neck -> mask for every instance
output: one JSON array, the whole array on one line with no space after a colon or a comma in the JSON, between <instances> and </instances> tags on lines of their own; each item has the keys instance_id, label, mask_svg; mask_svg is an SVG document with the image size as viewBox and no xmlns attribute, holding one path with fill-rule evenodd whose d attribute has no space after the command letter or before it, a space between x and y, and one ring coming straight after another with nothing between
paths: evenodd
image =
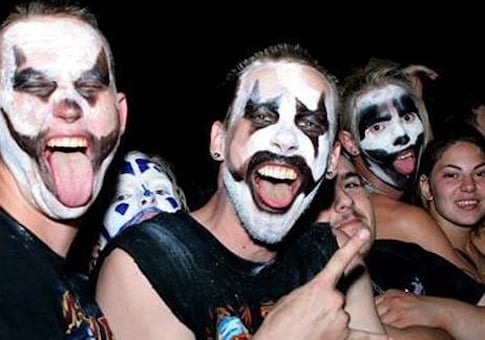
<instances>
[{"instance_id":1,"label":"neck","mask_svg":"<svg viewBox=\"0 0 485 340\"><path fill-rule=\"evenodd\" d=\"M402 196L404 192L399 190L383 181L378 177L373 174L368 168L365 163L362 157L359 155L352 158L355 166L358 173L371 188L370 189L371 191L376 192L391 198L395 200L399 200Z\"/></svg>"},{"instance_id":2,"label":"neck","mask_svg":"<svg viewBox=\"0 0 485 340\"><path fill-rule=\"evenodd\" d=\"M242 225L226 195L223 188L219 188L217 191L205 205L191 214L194 218L218 239L225 247L238 256L246 260L257 262L266 262L271 260L275 257L276 253L261 245L255 243L250 237Z\"/></svg>"},{"instance_id":3,"label":"neck","mask_svg":"<svg viewBox=\"0 0 485 340\"><path fill-rule=\"evenodd\" d=\"M466 251L467 245L471 238L471 227L461 227L451 223L440 215L436 210L433 202L430 207L430 212L433 217L438 223L440 227L446 235L450 241L453 247L462 251Z\"/></svg>"},{"instance_id":4,"label":"neck","mask_svg":"<svg viewBox=\"0 0 485 340\"><path fill-rule=\"evenodd\" d=\"M51 249L62 257L66 256L77 232L77 221L70 221L70 224L65 221L57 221L50 218L32 204L30 200L23 195L14 177L4 164L0 162L0 204L4 210L23 226L35 235L47 245Z\"/></svg>"}]
</instances>

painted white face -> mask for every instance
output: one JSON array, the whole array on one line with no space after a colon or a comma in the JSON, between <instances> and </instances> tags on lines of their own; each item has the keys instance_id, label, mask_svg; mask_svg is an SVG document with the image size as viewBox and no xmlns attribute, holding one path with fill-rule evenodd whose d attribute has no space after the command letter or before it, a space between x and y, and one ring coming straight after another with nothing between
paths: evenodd
<instances>
[{"instance_id":1,"label":"painted white face","mask_svg":"<svg viewBox=\"0 0 485 340\"><path fill-rule=\"evenodd\" d=\"M24 196L34 205L52 218L61 219L75 218L83 214L95 199L100 189L104 175L118 145L120 136L124 127L124 107L120 110L107 54L102 40L95 30L86 24L71 18L38 17L12 24L4 33L1 43L0 101L1 105L0 126L0 150L4 161L16 179Z\"/></svg>"},{"instance_id":2,"label":"painted white face","mask_svg":"<svg viewBox=\"0 0 485 340\"><path fill-rule=\"evenodd\" d=\"M402 88L395 85L387 85L387 86L370 91L360 96L356 101L355 115L357 120L358 138L362 152L368 163L372 172L384 181L399 188L405 186L409 177L416 171L417 159L423 147L424 133L423 123L418 113L418 108L411 95Z\"/></svg>"},{"instance_id":3,"label":"painted white face","mask_svg":"<svg viewBox=\"0 0 485 340\"><path fill-rule=\"evenodd\" d=\"M290 62L263 62L252 65L241 77L241 83L231 113L227 135L224 175L224 183L229 196L242 223L252 237L262 242L271 243L279 242L288 232L298 218L311 201L324 175L336 130L335 101L335 94L326 78L314 68Z\"/></svg>"},{"instance_id":4,"label":"painted white face","mask_svg":"<svg viewBox=\"0 0 485 340\"><path fill-rule=\"evenodd\" d=\"M101 246L127 227L153 216L161 211L174 212L181 208L181 203L174 189L173 183L167 175L162 167L153 161L145 154L138 152L132 152L127 155L123 162L122 169L119 175L116 190L115 198L108 208L104 218L104 230L102 236Z\"/></svg>"}]
</instances>

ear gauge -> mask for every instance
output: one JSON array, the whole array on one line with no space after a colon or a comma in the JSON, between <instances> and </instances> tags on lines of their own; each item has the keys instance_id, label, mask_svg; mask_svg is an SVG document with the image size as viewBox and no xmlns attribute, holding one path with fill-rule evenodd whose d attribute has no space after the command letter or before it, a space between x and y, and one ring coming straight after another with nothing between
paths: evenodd
<instances>
[{"instance_id":1,"label":"ear gauge","mask_svg":"<svg viewBox=\"0 0 485 340\"><path fill-rule=\"evenodd\" d=\"M217 152L213 152L212 154L212 158L215 160L221 160L221 154Z\"/></svg>"},{"instance_id":2,"label":"ear gauge","mask_svg":"<svg viewBox=\"0 0 485 340\"><path fill-rule=\"evenodd\" d=\"M334 171L330 170L327 170L326 174L326 178L328 179L332 179L333 178L335 174L334 175Z\"/></svg>"}]
</instances>

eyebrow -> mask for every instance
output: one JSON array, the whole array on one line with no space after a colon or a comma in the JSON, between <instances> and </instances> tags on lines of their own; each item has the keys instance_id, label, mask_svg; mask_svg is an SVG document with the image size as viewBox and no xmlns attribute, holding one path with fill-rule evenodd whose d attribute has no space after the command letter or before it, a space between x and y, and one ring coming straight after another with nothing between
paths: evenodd
<instances>
[{"instance_id":1,"label":"eyebrow","mask_svg":"<svg viewBox=\"0 0 485 340\"><path fill-rule=\"evenodd\" d=\"M361 178L359 174L358 173L353 171L348 171L350 172L345 173L342 177L343 180L356 177L360 179Z\"/></svg>"},{"instance_id":2,"label":"eyebrow","mask_svg":"<svg viewBox=\"0 0 485 340\"><path fill-rule=\"evenodd\" d=\"M442 167L443 168L452 168L458 170L462 170L462 167L461 167L457 165L451 164L447 164ZM483 162L473 167L473 170L475 170L481 167L485 166L485 162Z\"/></svg>"},{"instance_id":3,"label":"eyebrow","mask_svg":"<svg viewBox=\"0 0 485 340\"><path fill-rule=\"evenodd\" d=\"M35 80L42 80L44 81L48 79L44 73L40 71L31 68L27 68L19 72L16 72L14 76L14 80L13 85L14 90L21 90L24 84L30 81ZM49 81L49 83L55 84L55 82L53 81Z\"/></svg>"},{"instance_id":4,"label":"eyebrow","mask_svg":"<svg viewBox=\"0 0 485 340\"><path fill-rule=\"evenodd\" d=\"M374 104L369 106L364 109L360 112L360 116L358 129L359 131L359 135L362 140L365 134L365 130L370 126L376 123L386 121L390 121L392 118L388 111L381 108L386 104L382 103L378 105Z\"/></svg>"},{"instance_id":5,"label":"eyebrow","mask_svg":"<svg viewBox=\"0 0 485 340\"><path fill-rule=\"evenodd\" d=\"M393 105L397 110L400 117L409 112L412 111L418 112L418 108L416 107L415 103L411 97L410 95L404 94L397 99L393 99L392 102Z\"/></svg>"}]
</instances>

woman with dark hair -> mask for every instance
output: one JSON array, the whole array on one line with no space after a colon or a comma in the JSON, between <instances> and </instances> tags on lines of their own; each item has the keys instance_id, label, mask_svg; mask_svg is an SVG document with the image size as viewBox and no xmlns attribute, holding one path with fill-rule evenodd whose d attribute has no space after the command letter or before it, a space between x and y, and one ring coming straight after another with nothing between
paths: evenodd
<instances>
[{"instance_id":1,"label":"woman with dark hair","mask_svg":"<svg viewBox=\"0 0 485 340\"><path fill-rule=\"evenodd\" d=\"M483 137L471 129L466 130L459 128L443 137L430 142L424 151L418 173L419 183L418 192L424 206L446 235L457 253L474 268L483 277L485 267L485 258L474 246L472 240L472 232L481 226L485 211L485 143ZM442 328L449 332L454 338L460 339L483 338L485 334L485 325L483 321L485 315L484 300L483 296L476 304L448 298L415 295L396 290L390 290L377 298L378 311L384 323L399 327L406 327L412 325L423 325Z\"/></svg>"}]
</instances>

